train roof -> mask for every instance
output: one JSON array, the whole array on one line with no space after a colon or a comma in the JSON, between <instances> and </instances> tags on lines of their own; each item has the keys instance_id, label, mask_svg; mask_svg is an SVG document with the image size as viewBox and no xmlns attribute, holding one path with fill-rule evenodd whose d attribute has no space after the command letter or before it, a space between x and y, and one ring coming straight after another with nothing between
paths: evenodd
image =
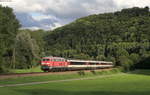
<instances>
[{"instance_id":1,"label":"train roof","mask_svg":"<svg viewBox=\"0 0 150 95\"><path fill-rule=\"evenodd\" d=\"M104 61L100 61L86 60L77 60L79 59L75 60L77 59L73 60L71 59L67 59L68 62L72 62L83 63L106 63L113 64L113 62ZM43 59L64 59L66 58L59 57L48 56L46 57L41 58Z\"/></svg>"},{"instance_id":2,"label":"train roof","mask_svg":"<svg viewBox=\"0 0 150 95\"><path fill-rule=\"evenodd\" d=\"M64 59L66 58L58 57L49 56L41 58L43 59L47 58L50 59Z\"/></svg>"},{"instance_id":3,"label":"train roof","mask_svg":"<svg viewBox=\"0 0 150 95\"><path fill-rule=\"evenodd\" d=\"M69 62L76 62L83 63L81 62L86 63L108 63L112 64L112 62L102 61L98 61L86 60L66 60Z\"/></svg>"}]
</instances>

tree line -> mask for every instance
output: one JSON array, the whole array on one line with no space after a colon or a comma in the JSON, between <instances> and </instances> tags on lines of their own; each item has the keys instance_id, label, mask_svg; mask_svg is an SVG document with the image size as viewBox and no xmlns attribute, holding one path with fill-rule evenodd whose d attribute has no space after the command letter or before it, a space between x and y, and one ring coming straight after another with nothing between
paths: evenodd
<instances>
[{"instance_id":1,"label":"tree line","mask_svg":"<svg viewBox=\"0 0 150 95\"><path fill-rule=\"evenodd\" d=\"M8 7L4 7L0 6L0 72L4 72L8 69L18 69L31 68L40 64L39 62L42 56L58 56L66 58L78 59L99 60L113 61L116 66L122 66L126 69L141 68L150 68L149 57L150 59L150 13L148 7L142 8L135 7L133 8L124 9L120 11L112 13L106 13L102 14L92 15L78 19L73 22L69 24L51 31L37 30L33 31L25 29L20 30L21 25L15 16L12 9Z\"/></svg>"}]
</instances>

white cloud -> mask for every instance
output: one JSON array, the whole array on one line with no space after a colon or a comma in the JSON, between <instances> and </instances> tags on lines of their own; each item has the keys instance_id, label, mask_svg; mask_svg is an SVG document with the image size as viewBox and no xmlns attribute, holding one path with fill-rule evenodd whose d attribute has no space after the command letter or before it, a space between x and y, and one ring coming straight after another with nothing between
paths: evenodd
<instances>
[{"instance_id":1,"label":"white cloud","mask_svg":"<svg viewBox=\"0 0 150 95\"><path fill-rule=\"evenodd\" d=\"M45 19L50 19L57 20L57 18L53 16L45 14L40 14L36 16L35 15L31 15L33 19L37 20L38 21Z\"/></svg>"},{"instance_id":2,"label":"white cloud","mask_svg":"<svg viewBox=\"0 0 150 95\"><path fill-rule=\"evenodd\" d=\"M42 23L44 26L42 26L44 28L51 27L49 28L60 26L69 23L69 22L74 20L74 19L92 14L96 14L100 13L109 12L120 10L123 8L133 7L136 6L141 7L150 6L150 0L111 0L12 0L12 2L6 2L8 3L0 2L3 6L7 6L6 5L13 8L16 14L17 13L25 13L31 16L32 18L31 20L36 22L38 21L42 21L40 25L35 24L35 26L41 28L41 27ZM32 15L35 13L39 13L41 15ZM46 20L50 21L50 23L49 24ZM20 17L19 19L21 19Z\"/></svg>"},{"instance_id":3,"label":"white cloud","mask_svg":"<svg viewBox=\"0 0 150 95\"><path fill-rule=\"evenodd\" d=\"M35 30L39 30L41 28L34 26L32 27L24 27L21 29L26 29Z\"/></svg>"},{"instance_id":4,"label":"white cloud","mask_svg":"<svg viewBox=\"0 0 150 95\"><path fill-rule=\"evenodd\" d=\"M55 26L50 28L52 29L52 30L62 26L60 23L54 23Z\"/></svg>"},{"instance_id":5,"label":"white cloud","mask_svg":"<svg viewBox=\"0 0 150 95\"><path fill-rule=\"evenodd\" d=\"M116 4L118 8L122 8L135 7L141 7L150 6L150 0L127 0L129 1L125 0L114 0L114 1Z\"/></svg>"},{"instance_id":6,"label":"white cloud","mask_svg":"<svg viewBox=\"0 0 150 95\"><path fill-rule=\"evenodd\" d=\"M117 7L115 3L116 2L114 2L111 0L102 0L104 1L100 0L95 0L95 2L92 2L92 4L88 2L83 3L82 6L86 9L89 14L94 14L107 12L111 12L117 9L116 7Z\"/></svg>"}]
</instances>

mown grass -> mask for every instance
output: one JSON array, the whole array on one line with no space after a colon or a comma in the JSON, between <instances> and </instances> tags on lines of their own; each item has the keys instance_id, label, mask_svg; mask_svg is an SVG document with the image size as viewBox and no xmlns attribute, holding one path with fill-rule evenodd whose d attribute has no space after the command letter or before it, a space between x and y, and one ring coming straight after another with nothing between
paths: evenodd
<instances>
[{"instance_id":1,"label":"mown grass","mask_svg":"<svg viewBox=\"0 0 150 95\"><path fill-rule=\"evenodd\" d=\"M21 77L6 79L0 80L0 85L5 84L12 84L21 83L36 82L43 81L58 80L70 79L79 78L93 77L96 76L107 75L119 73L123 70L119 68L113 68L115 69L104 71L95 71L94 75L93 72L88 72L80 71L76 73L73 73L67 74L68 73L64 74L53 74L41 76L35 76L25 77ZM83 73L85 74L82 74Z\"/></svg>"},{"instance_id":2,"label":"mown grass","mask_svg":"<svg viewBox=\"0 0 150 95\"><path fill-rule=\"evenodd\" d=\"M36 67L29 69L16 69L10 70L10 73L27 73L40 72L44 72L42 71L40 66Z\"/></svg>"},{"instance_id":3,"label":"mown grass","mask_svg":"<svg viewBox=\"0 0 150 95\"><path fill-rule=\"evenodd\" d=\"M19 95L150 95L150 76L146 73L150 74L150 70L145 71L141 70L137 70L139 71L134 71L133 73L121 74L119 74L115 76L109 77L105 77L92 80L83 80L64 82L51 83L45 84L35 85L25 86L9 87L0 88L0 95L12 95L10 94ZM143 74L138 74L138 72L143 72ZM145 72L146 74L144 74Z\"/></svg>"},{"instance_id":4,"label":"mown grass","mask_svg":"<svg viewBox=\"0 0 150 95\"><path fill-rule=\"evenodd\" d=\"M145 69L141 70L136 70L128 73L134 74L138 74L145 75L150 75L150 70L148 69Z\"/></svg>"}]
</instances>

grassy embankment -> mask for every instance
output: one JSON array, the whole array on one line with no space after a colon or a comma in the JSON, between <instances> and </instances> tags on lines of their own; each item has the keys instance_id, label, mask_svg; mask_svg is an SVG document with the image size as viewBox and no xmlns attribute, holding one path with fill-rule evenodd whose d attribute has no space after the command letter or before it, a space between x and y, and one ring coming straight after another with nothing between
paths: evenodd
<instances>
[{"instance_id":1,"label":"grassy embankment","mask_svg":"<svg viewBox=\"0 0 150 95\"><path fill-rule=\"evenodd\" d=\"M10 94L19 95L59 95L150 95L150 70L138 70L133 72L124 74L116 74L116 76L109 77L105 77L99 78L92 80L81 80L65 82L60 82L44 84L36 85L25 86L9 87L0 88L0 95L12 95Z\"/></svg>"},{"instance_id":2,"label":"grassy embankment","mask_svg":"<svg viewBox=\"0 0 150 95\"><path fill-rule=\"evenodd\" d=\"M111 70L100 71L96 71L88 72L81 71L74 73L58 74L53 74L41 76L33 76L23 77L19 77L7 79L0 80L0 85L3 84L12 84L21 83L36 82L44 81L57 80L71 79L80 78L93 77L105 75L109 75L119 73L121 73L122 69L115 68Z\"/></svg>"}]
</instances>

